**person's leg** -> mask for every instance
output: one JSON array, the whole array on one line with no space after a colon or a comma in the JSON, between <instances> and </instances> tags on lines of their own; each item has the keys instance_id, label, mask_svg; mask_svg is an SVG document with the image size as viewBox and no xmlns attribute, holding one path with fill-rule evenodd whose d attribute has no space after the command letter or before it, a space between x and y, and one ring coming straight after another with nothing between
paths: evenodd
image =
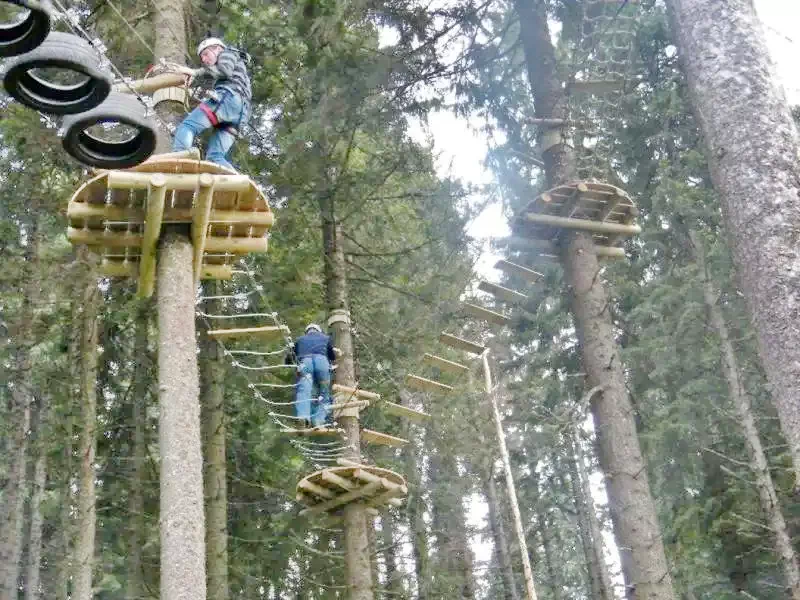
<instances>
[{"instance_id":1,"label":"person's leg","mask_svg":"<svg viewBox=\"0 0 800 600\"><path fill-rule=\"evenodd\" d=\"M314 378L318 384L321 397L313 418L315 425L321 425L328 421L328 417L331 412L330 377L330 364L326 356L318 355L314 355Z\"/></svg>"},{"instance_id":2,"label":"person's leg","mask_svg":"<svg viewBox=\"0 0 800 600\"><path fill-rule=\"evenodd\" d=\"M235 141L235 136L228 131L223 129L215 129L209 140L206 156L206 160L210 161L235 170L232 164L227 160L227 156Z\"/></svg>"},{"instance_id":3,"label":"person's leg","mask_svg":"<svg viewBox=\"0 0 800 600\"><path fill-rule=\"evenodd\" d=\"M244 105L241 96L227 90L219 93L219 101L216 107L215 113L220 125L215 131L209 142L206 159L210 161L232 169L234 168L228 160L227 156L236 140L236 136L224 127L227 125L238 129L243 118Z\"/></svg>"},{"instance_id":4,"label":"person's leg","mask_svg":"<svg viewBox=\"0 0 800 600\"><path fill-rule=\"evenodd\" d=\"M205 112L199 107L197 107L189 113L179 125L175 131L172 150L177 151L187 150L191 147L195 137L202 132L212 127L212 124Z\"/></svg>"},{"instance_id":5,"label":"person's leg","mask_svg":"<svg viewBox=\"0 0 800 600\"><path fill-rule=\"evenodd\" d=\"M313 385L313 360L311 356L303 358L300 362L298 369L295 404L296 416L307 421L311 421L311 396Z\"/></svg>"}]
</instances>

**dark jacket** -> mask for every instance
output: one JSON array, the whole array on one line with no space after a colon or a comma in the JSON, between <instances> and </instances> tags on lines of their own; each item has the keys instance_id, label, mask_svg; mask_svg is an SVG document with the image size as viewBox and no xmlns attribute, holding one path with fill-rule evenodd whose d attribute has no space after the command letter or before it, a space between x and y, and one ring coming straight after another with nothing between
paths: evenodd
<instances>
[{"instance_id":1,"label":"dark jacket","mask_svg":"<svg viewBox=\"0 0 800 600\"><path fill-rule=\"evenodd\" d=\"M250 80L245 62L240 55L238 50L226 48L219 54L216 65L203 67L199 70L201 76L213 78L213 86L215 90L228 90L240 95L245 103L249 105L252 98L252 90Z\"/></svg>"},{"instance_id":2,"label":"dark jacket","mask_svg":"<svg viewBox=\"0 0 800 600\"><path fill-rule=\"evenodd\" d=\"M306 357L314 354L327 356L328 359L332 364L335 360L336 356L334 352L331 338L324 334L313 331L297 338L293 349L286 358L286 364L296 363Z\"/></svg>"}]
</instances>

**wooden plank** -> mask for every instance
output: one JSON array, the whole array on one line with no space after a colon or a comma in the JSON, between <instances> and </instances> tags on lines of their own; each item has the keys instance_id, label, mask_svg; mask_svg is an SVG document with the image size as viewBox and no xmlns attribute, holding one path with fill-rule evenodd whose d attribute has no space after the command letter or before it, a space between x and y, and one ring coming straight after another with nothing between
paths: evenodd
<instances>
[{"instance_id":1,"label":"wooden plank","mask_svg":"<svg viewBox=\"0 0 800 600\"><path fill-rule=\"evenodd\" d=\"M559 215L565 217L571 217L580 205L581 200L584 194L588 192L589 188L586 184L581 182L574 189L571 195L559 209Z\"/></svg>"},{"instance_id":2,"label":"wooden plank","mask_svg":"<svg viewBox=\"0 0 800 600\"><path fill-rule=\"evenodd\" d=\"M336 496L335 492L334 492L329 489L314 483L307 480L301 480L297 487L302 490L308 492L325 499L330 499Z\"/></svg>"},{"instance_id":3,"label":"wooden plank","mask_svg":"<svg viewBox=\"0 0 800 600\"><path fill-rule=\"evenodd\" d=\"M379 400L381 396L379 394L365 390L364 389L351 387L338 384L333 384L332 388L333 392L346 394L360 398L370 400Z\"/></svg>"},{"instance_id":4,"label":"wooden plank","mask_svg":"<svg viewBox=\"0 0 800 600\"><path fill-rule=\"evenodd\" d=\"M199 191L193 209L193 216L191 229L191 233L193 245L193 269L195 285L199 282L206 242L208 236L209 220L213 201L214 185L214 179L210 174L204 173L199 176Z\"/></svg>"},{"instance_id":5,"label":"wooden plank","mask_svg":"<svg viewBox=\"0 0 800 600\"><path fill-rule=\"evenodd\" d=\"M422 391L443 392L449 392L453 391L454 387L432 380L417 376L418 375L408 374L405 380L405 384L409 387Z\"/></svg>"},{"instance_id":6,"label":"wooden plank","mask_svg":"<svg viewBox=\"0 0 800 600\"><path fill-rule=\"evenodd\" d=\"M370 483L359 487L320 504L300 511L300 516L308 516L331 510L338 507L361 499L361 498L373 496L380 488L380 483Z\"/></svg>"},{"instance_id":7,"label":"wooden plank","mask_svg":"<svg viewBox=\"0 0 800 600\"><path fill-rule=\"evenodd\" d=\"M108 171L107 180L108 188L125 190L132 189L147 189L152 174L146 172L118 171ZM214 178L214 187L217 192L241 192L249 190L250 186L254 185L246 175L209 174ZM165 174L166 180L166 186L168 190L187 191L194 191L198 188L199 180L197 174L176 174Z\"/></svg>"},{"instance_id":8,"label":"wooden plank","mask_svg":"<svg viewBox=\"0 0 800 600\"><path fill-rule=\"evenodd\" d=\"M186 77L184 74L176 73L164 73L155 76L137 80L118 82L113 85L113 91L132 94L136 92L143 94L150 94L157 90L168 87L185 85Z\"/></svg>"},{"instance_id":9,"label":"wooden plank","mask_svg":"<svg viewBox=\"0 0 800 600\"><path fill-rule=\"evenodd\" d=\"M483 353L486 349L484 346L458 337L448 333L442 332L439 337L439 342L450 347L472 354L479 355Z\"/></svg>"},{"instance_id":10,"label":"wooden plank","mask_svg":"<svg viewBox=\"0 0 800 600\"><path fill-rule=\"evenodd\" d=\"M350 409L351 408L361 409L369 407L370 402L366 400L344 401L336 401L337 396L331 406L336 410Z\"/></svg>"},{"instance_id":11,"label":"wooden plank","mask_svg":"<svg viewBox=\"0 0 800 600\"><path fill-rule=\"evenodd\" d=\"M126 231L120 232L108 232L105 230L91 230L68 227L67 233L67 237L70 242L74 244L81 244L119 248L133 247L138 248L141 246L143 238L142 234L134 234Z\"/></svg>"},{"instance_id":12,"label":"wooden plank","mask_svg":"<svg viewBox=\"0 0 800 600\"><path fill-rule=\"evenodd\" d=\"M506 260L501 259L494 265L496 269L498 269L510 274L518 276L529 282L536 282L540 280L544 277L543 274ZM550 250L554 249L553 244L548 244Z\"/></svg>"},{"instance_id":13,"label":"wooden plank","mask_svg":"<svg viewBox=\"0 0 800 600\"><path fill-rule=\"evenodd\" d=\"M268 248L268 238L264 237L251 238L249 237L224 237L210 236L206 238L205 250L210 253L221 252L226 252L236 254L244 254L257 252L262 253L266 252Z\"/></svg>"},{"instance_id":14,"label":"wooden plank","mask_svg":"<svg viewBox=\"0 0 800 600\"><path fill-rule=\"evenodd\" d=\"M628 235L635 235L641 233L641 227L637 225L605 222L601 222L585 219L566 218L552 215L548 215L537 213L526 213L526 219L531 222L543 225L602 233Z\"/></svg>"},{"instance_id":15,"label":"wooden plank","mask_svg":"<svg viewBox=\"0 0 800 600\"><path fill-rule=\"evenodd\" d=\"M408 494L398 489L391 490L391 489L375 496L366 502L368 507L378 507L390 504L390 500L397 500L399 496L405 496Z\"/></svg>"},{"instance_id":16,"label":"wooden plank","mask_svg":"<svg viewBox=\"0 0 800 600\"><path fill-rule=\"evenodd\" d=\"M101 276L112 277L136 277L138 273L138 261L121 261L104 259L97 269ZM202 279L220 279L227 280L232 279L232 266L228 265L203 265L201 276Z\"/></svg>"},{"instance_id":17,"label":"wooden plank","mask_svg":"<svg viewBox=\"0 0 800 600\"><path fill-rule=\"evenodd\" d=\"M465 302L463 305L464 312L473 317L495 324L503 326L511 324L511 319L503 314L490 310L480 306Z\"/></svg>"},{"instance_id":18,"label":"wooden plank","mask_svg":"<svg viewBox=\"0 0 800 600\"><path fill-rule=\"evenodd\" d=\"M286 326L265 326L261 327L257 327L234 329L227 329L211 330L207 332L208 336L218 340L237 339L250 337L262 340L281 340L285 335L289 335L291 330Z\"/></svg>"},{"instance_id":19,"label":"wooden plank","mask_svg":"<svg viewBox=\"0 0 800 600\"><path fill-rule=\"evenodd\" d=\"M480 281L478 288L480 290L489 293L501 300L511 303L516 303L523 302L528 299L526 295L511 289L486 281Z\"/></svg>"},{"instance_id":20,"label":"wooden plank","mask_svg":"<svg viewBox=\"0 0 800 600\"><path fill-rule=\"evenodd\" d=\"M166 191L164 175L159 173L151 175L151 184L147 194L147 217L145 223L139 263L139 278L137 290L137 295L141 298L149 298L153 295L156 272L156 257L158 241L160 236Z\"/></svg>"},{"instance_id":21,"label":"wooden plank","mask_svg":"<svg viewBox=\"0 0 800 600\"><path fill-rule=\"evenodd\" d=\"M361 440L365 442L380 445L395 447L401 447L408 444L408 440L383 433L367 429L361 429Z\"/></svg>"},{"instance_id":22,"label":"wooden plank","mask_svg":"<svg viewBox=\"0 0 800 600\"><path fill-rule=\"evenodd\" d=\"M469 371L469 367L465 365L452 361L443 358L426 352L423 358L423 362L440 369L440 370L452 372L458 374L462 374Z\"/></svg>"},{"instance_id":23,"label":"wooden plank","mask_svg":"<svg viewBox=\"0 0 800 600\"><path fill-rule=\"evenodd\" d=\"M387 401L381 404L380 408L389 414L396 416L407 418L413 421L419 422L423 422L432 418L430 414Z\"/></svg>"},{"instance_id":24,"label":"wooden plank","mask_svg":"<svg viewBox=\"0 0 800 600\"><path fill-rule=\"evenodd\" d=\"M322 480L329 484L334 485L345 491L350 491L357 488L357 484L339 475L328 470L323 470L320 476Z\"/></svg>"},{"instance_id":25,"label":"wooden plank","mask_svg":"<svg viewBox=\"0 0 800 600\"><path fill-rule=\"evenodd\" d=\"M597 220L603 222L607 219L610 214L615 210L619 203L626 199L620 195L614 195L606 201L606 203L601 210L599 215L597 216Z\"/></svg>"},{"instance_id":26,"label":"wooden plank","mask_svg":"<svg viewBox=\"0 0 800 600\"><path fill-rule=\"evenodd\" d=\"M337 437L342 435L342 430L336 428L316 427L315 428L303 429L296 429L288 428L280 430L280 433L291 436L305 437L326 436L333 436Z\"/></svg>"},{"instance_id":27,"label":"wooden plank","mask_svg":"<svg viewBox=\"0 0 800 600\"><path fill-rule=\"evenodd\" d=\"M116 221L137 224L145 222L145 212L141 209L128 206L118 206L111 204L93 204L73 201L68 204L67 216L71 219L79 219L83 220L96 219L100 221ZM218 210L212 209L209 216L209 224L239 224L270 228L274 223L274 216L273 212L232 210ZM192 208L176 208L166 207L163 214L163 220L171 222L192 222Z\"/></svg>"}]
</instances>

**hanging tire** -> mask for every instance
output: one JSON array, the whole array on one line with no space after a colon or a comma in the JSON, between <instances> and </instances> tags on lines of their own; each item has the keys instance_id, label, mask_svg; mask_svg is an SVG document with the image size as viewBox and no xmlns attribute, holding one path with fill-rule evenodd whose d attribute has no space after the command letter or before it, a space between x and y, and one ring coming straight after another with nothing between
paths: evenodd
<instances>
[{"instance_id":1,"label":"hanging tire","mask_svg":"<svg viewBox=\"0 0 800 600\"><path fill-rule=\"evenodd\" d=\"M34 3L27 0L0 0L0 3L8 3L16 5L28 10L28 14L21 20L14 22L8 22L0 23L0 57L9 57L23 54L32 50L42 44L50 32L51 24L51 13L49 0L40 0Z\"/></svg>"},{"instance_id":2,"label":"hanging tire","mask_svg":"<svg viewBox=\"0 0 800 600\"><path fill-rule=\"evenodd\" d=\"M110 72L101 68L98 56L89 43L75 35L52 31L42 44L30 52L10 60L3 81L7 93L21 103L36 110L55 115L75 114L89 110L99 105L110 93L113 79ZM40 69L53 69L60 77L79 78L77 82L60 83L48 80L41 74Z\"/></svg>"},{"instance_id":3,"label":"hanging tire","mask_svg":"<svg viewBox=\"0 0 800 600\"><path fill-rule=\"evenodd\" d=\"M135 96L114 92L99 106L81 114L64 117L63 124L66 131L62 144L67 153L83 164L98 168L115 169L132 167L146 160L155 150L157 134L156 126L146 115L146 109ZM132 129L135 133L122 139L116 140L104 139L95 133L88 131L92 126L120 124Z\"/></svg>"}]
</instances>

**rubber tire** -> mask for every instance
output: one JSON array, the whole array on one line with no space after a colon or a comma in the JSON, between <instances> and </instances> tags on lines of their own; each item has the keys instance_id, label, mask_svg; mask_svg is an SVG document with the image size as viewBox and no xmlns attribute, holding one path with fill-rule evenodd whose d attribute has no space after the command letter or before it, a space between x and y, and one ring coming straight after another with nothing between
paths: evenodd
<instances>
[{"instance_id":1,"label":"rubber tire","mask_svg":"<svg viewBox=\"0 0 800 600\"><path fill-rule=\"evenodd\" d=\"M32 51L10 60L3 80L3 84L8 94L27 107L54 115L64 115L81 113L97 106L105 100L111 91L113 79L111 73L99 67L99 58L89 43L75 35L59 32L51 32L43 43ZM89 79L84 82L69 86L58 85L45 82L30 73L33 68L56 67L74 71L87 75Z\"/></svg>"},{"instance_id":2,"label":"rubber tire","mask_svg":"<svg viewBox=\"0 0 800 600\"><path fill-rule=\"evenodd\" d=\"M0 58L10 57L30 52L44 42L51 30L51 16L49 0L40 0L41 8L34 8L25 0L0 0L2 2L13 4L26 8L31 11L23 22L14 24L0 24Z\"/></svg>"},{"instance_id":3,"label":"rubber tire","mask_svg":"<svg viewBox=\"0 0 800 600\"><path fill-rule=\"evenodd\" d=\"M109 169L127 168L139 164L151 156L156 147L157 131L155 124L147 117L145 108L135 96L112 92L100 106L84 113L65 117L62 126L67 130L61 144L66 152L83 164L94 167ZM120 122L140 130L133 139L125 142L117 143L102 141L88 134L85 130L93 125L107 122Z\"/></svg>"}]
</instances>

